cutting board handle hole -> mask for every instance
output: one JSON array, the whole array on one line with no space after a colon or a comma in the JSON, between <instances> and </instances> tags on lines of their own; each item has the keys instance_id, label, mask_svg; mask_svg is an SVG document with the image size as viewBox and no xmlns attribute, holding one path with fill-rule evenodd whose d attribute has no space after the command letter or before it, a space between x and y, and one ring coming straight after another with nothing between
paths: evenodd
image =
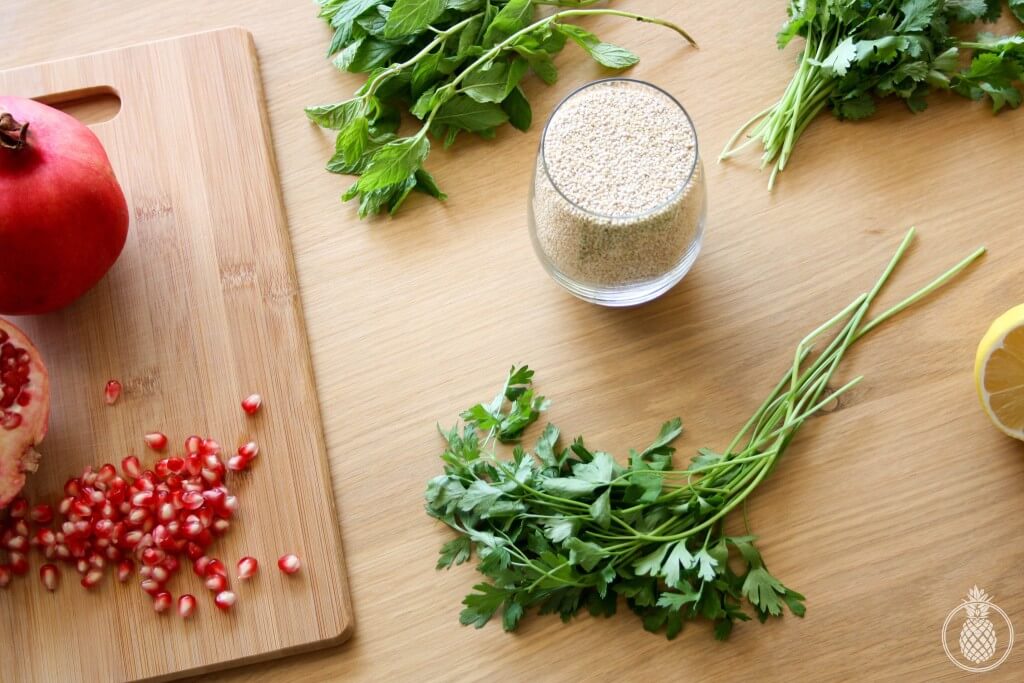
<instances>
[{"instance_id":1,"label":"cutting board handle hole","mask_svg":"<svg viewBox=\"0 0 1024 683\"><path fill-rule=\"evenodd\" d=\"M112 120L119 112L121 108L121 99L115 89L109 86L98 86L90 88L54 94L36 98L40 102L61 110L87 125L95 125Z\"/></svg>"}]
</instances>

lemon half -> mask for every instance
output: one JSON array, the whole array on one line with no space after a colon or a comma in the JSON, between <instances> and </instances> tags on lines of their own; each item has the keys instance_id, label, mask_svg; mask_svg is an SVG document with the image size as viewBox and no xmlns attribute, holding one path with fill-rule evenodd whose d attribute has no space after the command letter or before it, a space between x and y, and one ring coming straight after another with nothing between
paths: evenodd
<instances>
[{"instance_id":1,"label":"lemon half","mask_svg":"<svg viewBox=\"0 0 1024 683\"><path fill-rule=\"evenodd\" d=\"M975 381L983 408L993 423L1006 434L1017 439L1024 440L1024 304L1009 310L994 321L979 345L975 363Z\"/></svg>"}]
</instances>

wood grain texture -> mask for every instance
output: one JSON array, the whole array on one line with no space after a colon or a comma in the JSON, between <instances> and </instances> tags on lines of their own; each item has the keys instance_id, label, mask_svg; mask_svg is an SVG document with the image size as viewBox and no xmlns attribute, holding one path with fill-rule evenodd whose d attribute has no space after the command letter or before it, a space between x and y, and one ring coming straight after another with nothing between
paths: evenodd
<instances>
[{"instance_id":1,"label":"wood grain texture","mask_svg":"<svg viewBox=\"0 0 1024 683\"><path fill-rule=\"evenodd\" d=\"M778 97L792 73L794 54L777 52L774 40L785 2L748 2L728 13L699 3L618 0L619 8L664 15L691 30L703 48L690 51L670 33L622 21L587 21L603 38L636 49L643 61L631 74L657 83L676 95L694 117L706 159L710 208L706 248L691 275L665 297L637 310L609 311L582 304L556 288L534 257L526 227L526 200L542 118L575 86L605 74L571 45L561 57L562 79L551 89L529 80L538 123L528 135L504 129L493 142L462 140L450 152L434 152L429 165L452 198L443 205L417 195L397 219L360 223L337 198L349 182L321 171L334 141L304 121L302 105L341 100L361 79L336 73L323 57L329 37L310 3L109 1L86 12L69 0L16 0L0 6L0 67L237 23L253 31L259 53L325 426L358 627L343 647L216 675L217 681L275 683L315 681L966 680L942 653L938 629L969 586L981 584L1023 629L1024 450L992 429L976 405L971 378L972 351L991 320L1024 297L1018 171L1024 112L992 117L986 107L939 95L925 114L913 116L894 103L863 124L840 124L825 115L809 129L773 195L751 156L720 167L713 158L740 123ZM664 419L681 413L687 425L683 454L705 445L721 447L760 402L801 336L870 285L911 223L922 233L884 298L887 303L984 243L992 250L983 263L943 294L878 332L850 355L842 376L868 375L839 411L808 426L776 471L750 502L750 518L772 572L808 596L808 617L739 628L724 646L695 624L672 643L646 633L628 613L610 620L527 618L517 635L458 626L459 601L478 577L469 566L435 574L436 550L450 535L422 514L423 484L440 470L434 425L493 392L509 364L526 361L537 368L539 387L555 400L551 420L616 453L646 443ZM1024 649L1019 644L992 679L1021 680Z\"/></svg>"},{"instance_id":2,"label":"wood grain texture","mask_svg":"<svg viewBox=\"0 0 1024 683\"><path fill-rule=\"evenodd\" d=\"M262 448L251 471L228 478L243 505L229 534L208 550L230 566L246 553L261 559L265 569L254 580L233 586L240 599L230 615L216 611L211 597L187 564L167 586L176 595L187 591L199 597L198 613L190 620L153 614L150 599L133 584L119 586L111 575L92 593L79 589L73 568L63 570L63 590L48 594L35 577L11 587L0 599L0 637L22 655L5 658L4 681L93 681L173 677L187 671L212 669L341 642L352 624L330 477L287 230L279 194L251 36L243 29L230 29L0 73L0 92L57 100L98 87L109 87L121 95L120 113L94 128L108 151L133 213L128 245L110 275L80 302L55 315L17 320L41 347L54 379L52 425L44 447L45 463L28 488L32 500L58 501L64 480L91 464L115 462L133 451L148 465L159 457L144 446L142 435L155 429L168 434L177 453L190 433L215 437L229 449L254 438ZM305 571L288 578L276 569L276 558L295 551L304 561ZM253 418L242 413L239 400L257 389L266 397L263 410ZM113 408L103 402L103 386L110 377L121 379L125 392Z\"/></svg>"}]
</instances>

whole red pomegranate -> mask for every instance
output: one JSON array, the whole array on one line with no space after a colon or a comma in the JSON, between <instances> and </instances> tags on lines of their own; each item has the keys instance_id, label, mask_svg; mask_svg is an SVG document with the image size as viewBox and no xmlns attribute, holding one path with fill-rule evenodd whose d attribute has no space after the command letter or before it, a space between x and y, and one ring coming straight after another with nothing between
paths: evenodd
<instances>
[{"instance_id":1,"label":"whole red pomegranate","mask_svg":"<svg viewBox=\"0 0 1024 683\"><path fill-rule=\"evenodd\" d=\"M31 100L0 96L0 313L17 315L46 313L70 304L97 283L114 263L125 245L129 222L128 206L101 143L89 128L63 112Z\"/></svg>"},{"instance_id":2,"label":"whole red pomegranate","mask_svg":"<svg viewBox=\"0 0 1024 683\"><path fill-rule=\"evenodd\" d=\"M35 471L40 457L34 447L44 439L48 428L50 393L48 372L35 346L20 329L0 317L0 510L4 509L25 485L25 471Z\"/></svg>"}]
</instances>

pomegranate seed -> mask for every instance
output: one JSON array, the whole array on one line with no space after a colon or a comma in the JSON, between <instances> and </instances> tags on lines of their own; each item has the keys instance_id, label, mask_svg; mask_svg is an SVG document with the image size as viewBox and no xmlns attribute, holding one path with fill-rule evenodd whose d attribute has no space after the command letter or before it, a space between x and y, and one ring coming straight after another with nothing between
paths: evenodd
<instances>
[{"instance_id":1,"label":"pomegranate seed","mask_svg":"<svg viewBox=\"0 0 1024 683\"><path fill-rule=\"evenodd\" d=\"M185 442L184 449L186 454L199 454L202 446L203 441L201 437L193 435L188 437Z\"/></svg>"},{"instance_id":2,"label":"pomegranate seed","mask_svg":"<svg viewBox=\"0 0 1024 683\"><path fill-rule=\"evenodd\" d=\"M204 491L202 495L207 505L211 508L219 508L223 506L226 495L223 489L219 488L215 488Z\"/></svg>"},{"instance_id":3,"label":"pomegranate seed","mask_svg":"<svg viewBox=\"0 0 1024 683\"><path fill-rule=\"evenodd\" d=\"M193 613L196 606L196 601L195 597L189 594L185 594L179 597L178 608L179 615L183 618L189 618Z\"/></svg>"},{"instance_id":4,"label":"pomegranate seed","mask_svg":"<svg viewBox=\"0 0 1024 683\"><path fill-rule=\"evenodd\" d=\"M24 536L13 536L7 541L6 545L7 549L15 551L25 551L28 547L28 539Z\"/></svg>"},{"instance_id":5,"label":"pomegranate seed","mask_svg":"<svg viewBox=\"0 0 1024 683\"><path fill-rule=\"evenodd\" d=\"M76 561L76 568L79 573L84 575L89 571L90 567L88 560L83 558Z\"/></svg>"},{"instance_id":6,"label":"pomegranate seed","mask_svg":"<svg viewBox=\"0 0 1024 683\"><path fill-rule=\"evenodd\" d=\"M156 451L161 451L165 449L168 441L166 435L159 432L151 432L153 433L148 433L144 436L144 440L150 448Z\"/></svg>"},{"instance_id":7,"label":"pomegranate seed","mask_svg":"<svg viewBox=\"0 0 1024 683\"><path fill-rule=\"evenodd\" d=\"M208 556L203 555L196 558L193 562L193 569L195 574L204 579L207 575L207 568L211 560Z\"/></svg>"},{"instance_id":8,"label":"pomegranate seed","mask_svg":"<svg viewBox=\"0 0 1024 683\"><path fill-rule=\"evenodd\" d=\"M222 450L221 445L214 439L206 439L202 441L200 448L200 453L207 456L220 454Z\"/></svg>"},{"instance_id":9,"label":"pomegranate seed","mask_svg":"<svg viewBox=\"0 0 1024 683\"><path fill-rule=\"evenodd\" d=\"M281 571L289 575L293 574L299 571L301 567L301 561L295 554L285 554L279 558L278 565Z\"/></svg>"},{"instance_id":10,"label":"pomegranate seed","mask_svg":"<svg viewBox=\"0 0 1024 683\"><path fill-rule=\"evenodd\" d=\"M97 478L98 483L107 484L111 483L117 475L117 471L113 464L105 463L98 469Z\"/></svg>"},{"instance_id":11,"label":"pomegranate seed","mask_svg":"<svg viewBox=\"0 0 1024 683\"><path fill-rule=\"evenodd\" d=\"M126 582L130 576L134 566L133 562L130 560L123 560L118 564L117 577L120 582Z\"/></svg>"},{"instance_id":12,"label":"pomegranate seed","mask_svg":"<svg viewBox=\"0 0 1024 683\"><path fill-rule=\"evenodd\" d=\"M172 597L170 593L165 591L160 591L153 598L153 609L158 613L162 613L169 609L172 603Z\"/></svg>"},{"instance_id":13,"label":"pomegranate seed","mask_svg":"<svg viewBox=\"0 0 1024 683\"><path fill-rule=\"evenodd\" d=\"M29 532L29 528L27 523L23 520L19 520L13 525L14 534L22 536L28 536Z\"/></svg>"},{"instance_id":14,"label":"pomegranate seed","mask_svg":"<svg viewBox=\"0 0 1024 683\"><path fill-rule=\"evenodd\" d=\"M6 564L0 564L0 588L6 588L12 580L12 573L10 565Z\"/></svg>"},{"instance_id":15,"label":"pomegranate seed","mask_svg":"<svg viewBox=\"0 0 1024 683\"><path fill-rule=\"evenodd\" d=\"M81 492L81 481L76 478L71 478L65 483L64 488L65 496L74 497L78 496Z\"/></svg>"},{"instance_id":16,"label":"pomegranate seed","mask_svg":"<svg viewBox=\"0 0 1024 683\"><path fill-rule=\"evenodd\" d=\"M215 558L211 558L206 565L205 570L205 576L218 575L227 578L227 572L224 563L219 559Z\"/></svg>"},{"instance_id":17,"label":"pomegranate seed","mask_svg":"<svg viewBox=\"0 0 1024 683\"><path fill-rule=\"evenodd\" d=\"M108 538L113 534L114 526L114 522L107 518L103 518L96 521L93 525L93 530L97 537Z\"/></svg>"},{"instance_id":18,"label":"pomegranate seed","mask_svg":"<svg viewBox=\"0 0 1024 683\"><path fill-rule=\"evenodd\" d=\"M239 447L237 453L245 458L249 460L253 459L259 454L259 448L256 442L251 441Z\"/></svg>"},{"instance_id":19,"label":"pomegranate seed","mask_svg":"<svg viewBox=\"0 0 1024 683\"><path fill-rule=\"evenodd\" d=\"M246 469L249 463L249 460L243 456L239 455L235 455L230 457L227 463L227 469L233 472L240 472Z\"/></svg>"},{"instance_id":20,"label":"pomegranate seed","mask_svg":"<svg viewBox=\"0 0 1024 683\"><path fill-rule=\"evenodd\" d=\"M186 556L193 562L203 556L203 547L197 543L189 541L186 546Z\"/></svg>"},{"instance_id":21,"label":"pomegranate seed","mask_svg":"<svg viewBox=\"0 0 1024 683\"><path fill-rule=\"evenodd\" d=\"M86 573L81 580L81 585L87 589L90 589L97 585L103 576L102 570L95 568L93 568Z\"/></svg>"},{"instance_id":22,"label":"pomegranate seed","mask_svg":"<svg viewBox=\"0 0 1024 683\"><path fill-rule=\"evenodd\" d=\"M47 528L43 528L36 532L35 544L43 546L53 546L56 542L56 536L52 530Z\"/></svg>"},{"instance_id":23,"label":"pomegranate seed","mask_svg":"<svg viewBox=\"0 0 1024 683\"><path fill-rule=\"evenodd\" d=\"M254 393L245 398L242 402L241 406L244 412L250 415L256 414L260 410L262 403L262 398L259 393Z\"/></svg>"},{"instance_id":24,"label":"pomegranate seed","mask_svg":"<svg viewBox=\"0 0 1024 683\"><path fill-rule=\"evenodd\" d=\"M130 455L122 459L121 464L121 468L125 475L133 479L138 479L142 473L142 468L138 456Z\"/></svg>"},{"instance_id":25,"label":"pomegranate seed","mask_svg":"<svg viewBox=\"0 0 1024 683\"><path fill-rule=\"evenodd\" d=\"M182 507L188 510L196 510L203 506L204 500L203 494L198 491L185 491L181 497Z\"/></svg>"},{"instance_id":26,"label":"pomegranate seed","mask_svg":"<svg viewBox=\"0 0 1024 683\"><path fill-rule=\"evenodd\" d=\"M16 575L23 575L27 573L29 569L29 564L26 554L16 551L12 551L8 553L9 564L11 571Z\"/></svg>"},{"instance_id":27,"label":"pomegranate seed","mask_svg":"<svg viewBox=\"0 0 1024 683\"><path fill-rule=\"evenodd\" d=\"M144 592L152 596L153 596L162 591L162 585L151 578L146 578L140 582L140 586Z\"/></svg>"},{"instance_id":28,"label":"pomegranate seed","mask_svg":"<svg viewBox=\"0 0 1024 683\"><path fill-rule=\"evenodd\" d=\"M158 565L150 567L150 578L162 584L166 583L170 576L170 573L162 566Z\"/></svg>"},{"instance_id":29,"label":"pomegranate seed","mask_svg":"<svg viewBox=\"0 0 1024 683\"><path fill-rule=\"evenodd\" d=\"M226 578L218 574L214 574L207 577L205 581L205 585L208 590L215 592L224 591L228 586L228 582Z\"/></svg>"},{"instance_id":30,"label":"pomegranate seed","mask_svg":"<svg viewBox=\"0 0 1024 683\"><path fill-rule=\"evenodd\" d=\"M141 552L141 559L144 564L149 566L153 566L162 562L165 556L164 551L153 547L149 547Z\"/></svg>"},{"instance_id":31,"label":"pomegranate seed","mask_svg":"<svg viewBox=\"0 0 1024 683\"><path fill-rule=\"evenodd\" d=\"M151 578L152 574L152 567L147 565L142 565L139 569L139 574L141 579L147 579Z\"/></svg>"},{"instance_id":32,"label":"pomegranate seed","mask_svg":"<svg viewBox=\"0 0 1024 683\"><path fill-rule=\"evenodd\" d=\"M44 586L50 591L56 590L59 579L59 573L57 567L52 564L45 564L40 567L40 579Z\"/></svg>"},{"instance_id":33,"label":"pomegranate seed","mask_svg":"<svg viewBox=\"0 0 1024 683\"><path fill-rule=\"evenodd\" d=\"M247 579L255 575L258 569L258 561L253 557L247 556L242 558L238 562L238 577L241 581Z\"/></svg>"},{"instance_id":34,"label":"pomegranate seed","mask_svg":"<svg viewBox=\"0 0 1024 683\"><path fill-rule=\"evenodd\" d=\"M228 610L236 603L237 597L234 592L227 590L223 590L215 595L215 605L222 610Z\"/></svg>"},{"instance_id":35,"label":"pomegranate seed","mask_svg":"<svg viewBox=\"0 0 1024 683\"><path fill-rule=\"evenodd\" d=\"M122 392L122 385L117 379L111 379L106 384L104 392L105 401L107 405L112 405L116 403Z\"/></svg>"},{"instance_id":36,"label":"pomegranate seed","mask_svg":"<svg viewBox=\"0 0 1024 683\"><path fill-rule=\"evenodd\" d=\"M224 534L230 526L230 522L226 519L222 518L217 518L210 527L214 534L220 535Z\"/></svg>"},{"instance_id":37,"label":"pomegranate seed","mask_svg":"<svg viewBox=\"0 0 1024 683\"><path fill-rule=\"evenodd\" d=\"M73 497L66 497L61 500L58 506L58 512L61 514L66 515L71 511L71 506L74 501Z\"/></svg>"},{"instance_id":38,"label":"pomegranate seed","mask_svg":"<svg viewBox=\"0 0 1024 683\"><path fill-rule=\"evenodd\" d=\"M90 566L98 569L102 569L105 565L106 561L101 555L94 553L88 558L88 562Z\"/></svg>"},{"instance_id":39,"label":"pomegranate seed","mask_svg":"<svg viewBox=\"0 0 1024 683\"><path fill-rule=\"evenodd\" d=\"M180 564L179 560L176 557L168 555L161 564L162 567L172 574L178 571Z\"/></svg>"},{"instance_id":40,"label":"pomegranate seed","mask_svg":"<svg viewBox=\"0 0 1024 683\"><path fill-rule=\"evenodd\" d=\"M132 505L136 507L144 507L151 506L156 500L156 496L152 491L144 490L135 494L132 498Z\"/></svg>"},{"instance_id":41,"label":"pomegranate seed","mask_svg":"<svg viewBox=\"0 0 1024 683\"><path fill-rule=\"evenodd\" d=\"M29 514L29 519L30 519L38 524L49 524L53 519L53 508L41 502L39 505L35 506Z\"/></svg>"},{"instance_id":42,"label":"pomegranate seed","mask_svg":"<svg viewBox=\"0 0 1024 683\"><path fill-rule=\"evenodd\" d=\"M25 518L29 511L29 506L28 502L24 497L18 496L11 501L6 512L10 518L19 519Z\"/></svg>"},{"instance_id":43,"label":"pomegranate seed","mask_svg":"<svg viewBox=\"0 0 1024 683\"><path fill-rule=\"evenodd\" d=\"M175 518L176 514L174 507L171 503L163 503L158 510L158 519L163 522L169 522Z\"/></svg>"}]
</instances>

